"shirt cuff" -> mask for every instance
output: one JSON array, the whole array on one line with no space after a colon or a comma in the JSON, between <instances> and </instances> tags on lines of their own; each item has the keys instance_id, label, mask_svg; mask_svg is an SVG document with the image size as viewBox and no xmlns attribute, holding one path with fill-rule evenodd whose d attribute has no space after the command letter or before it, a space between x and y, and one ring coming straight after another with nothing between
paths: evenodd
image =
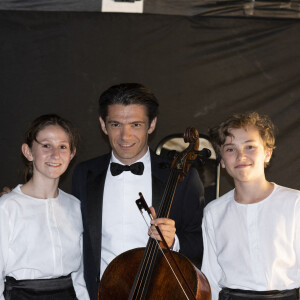
<instances>
[{"instance_id":1,"label":"shirt cuff","mask_svg":"<svg viewBox=\"0 0 300 300\"><path fill-rule=\"evenodd\" d=\"M179 240L176 234L175 235L175 240L172 248L170 249L177 252L180 250L180 245Z\"/></svg>"}]
</instances>

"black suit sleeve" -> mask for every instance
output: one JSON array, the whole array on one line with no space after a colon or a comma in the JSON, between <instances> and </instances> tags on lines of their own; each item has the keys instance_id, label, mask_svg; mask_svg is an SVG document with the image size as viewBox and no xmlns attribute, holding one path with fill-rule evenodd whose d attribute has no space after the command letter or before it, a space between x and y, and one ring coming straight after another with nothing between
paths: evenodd
<instances>
[{"instance_id":1,"label":"black suit sleeve","mask_svg":"<svg viewBox=\"0 0 300 300\"><path fill-rule=\"evenodd\" d=\"M83 248L84 270L84 276L86 283L87 288L91 299L98 299L97 295L98 291L98 284L97 279L98 273L97 264L96 264L92 249L92 244L89 232L88 224L87 211L87 178L88 168L87 163L84 162L77 165L74 170L72 178L72 194L76 197L81 200L81 207L83 222L84 231L83 236Z\"/></svg>"},{"instance_id":2,"label":"black suit sleeve","mask_svg":"<svg viewBox=\"0 0 300 300\"><path fill-rule=\"evenodd\" d=\"M73 172L72 179L72 194L77 198L82 201L85 201L86 197L86 182L87 172L87 168L85 163L79 163L75 168Z\"/></svg>"}]
</instances>

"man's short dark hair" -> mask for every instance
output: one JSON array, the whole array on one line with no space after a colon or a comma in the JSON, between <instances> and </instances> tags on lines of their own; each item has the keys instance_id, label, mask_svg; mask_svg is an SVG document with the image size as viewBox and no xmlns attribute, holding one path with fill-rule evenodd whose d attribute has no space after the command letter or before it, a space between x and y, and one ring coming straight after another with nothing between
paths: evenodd
<instances>
[{"instance_id":1,"label":"man's short dark hair","mask_svg":"<svg viewBox=\"0 0 300 300\"><path fill-rule=\"evenodd\" d=\"M159 105L157 99L151 90L141 84L135 83L122 83L124 84L115 85L111 87L102 93L99 99L99 115L105 122L108 112L108 106L117 104L124 105L141 105L145 106L147 114L149 121L149 126L152 121L158 114L158 107Z\"/></svg>"}]
</instances>

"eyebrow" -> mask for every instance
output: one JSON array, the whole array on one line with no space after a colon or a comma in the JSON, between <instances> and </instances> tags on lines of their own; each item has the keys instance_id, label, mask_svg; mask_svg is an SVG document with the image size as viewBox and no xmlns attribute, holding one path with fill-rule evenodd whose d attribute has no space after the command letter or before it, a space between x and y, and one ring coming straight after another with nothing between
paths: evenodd
<instances>
[{"instance_id":1,"label":"eyebrow","mask_svg":"<svg viewBox=\"0 0 300 300\"><path fill-rule=\"evenodd\" d=\"M47 143L47 142L51 142L52 141L48 139L44 139L42 140L38 141L40 140L35 140L38 144ZM67 140L60 140L59 143L71 143Z\"/></svg>"},{"instance_id":2,"label":"eyebrow","mask_svg":"<svg viewBox=\"0 0 300 300\"><path fill-rule=\"evenodd\" d=\"M236 145L233 143L225 143L227 144L223 144L223 146L227 146ZM243 142L243 144L251 142L257 142L254 140L245 140L247 141Z\"/></svg>"},{"instance_id":3,"label":"eyebrow","mask_svg":"<svg viewBox=\"0 0 300 300\"><path fill-rule=\"evenodd\" d=\"M127 124L141 123L145 124L147 122L143 121L133 121ZM106 123L114 123L125 124L123 123L122 123L119 121L110 120Z\"/></svg>"}]
</instances>

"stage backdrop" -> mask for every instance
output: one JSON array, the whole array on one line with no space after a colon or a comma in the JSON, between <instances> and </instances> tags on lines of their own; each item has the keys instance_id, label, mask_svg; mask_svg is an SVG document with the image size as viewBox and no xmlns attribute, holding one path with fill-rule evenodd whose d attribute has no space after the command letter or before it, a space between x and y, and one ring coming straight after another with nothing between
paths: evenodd
<instances>
[{"instance_id":1,"label":"stage backdrop","mask_svg":"<svg viewBox=\"0 0 300 300\"><path fill-rule=\"evenodd\" d=\"M63 190L70 191L72 169L76 163L105 153L109 149L106 139L101 133L98 122L97 103L100 93L111 85L123 82L140 82L151 88L160 101L160 112L158 126L150 141L151 148L155 148L159 141L167 135L184 131L187 126L194 126L202 133L207 133L207 128L215 125L232 113L253 110L269 115L277 126L277 146L270 166L267 171L267 178L279 184L300 189L299 171L300 148L300 25L299 20L221 17L122 14L87 12L44 12L0 11L0 80L1 110L0 126L1 130L0 143L1 170L0 185L14 186L22 181L22 162L20 148L25 130L31 120L44 113L57 113L71 120L80 129L81 141L77 156L62 183ZM221 182L221 194L229 190L233 184L223 172Z\"/></svg>"}]
</instances>

